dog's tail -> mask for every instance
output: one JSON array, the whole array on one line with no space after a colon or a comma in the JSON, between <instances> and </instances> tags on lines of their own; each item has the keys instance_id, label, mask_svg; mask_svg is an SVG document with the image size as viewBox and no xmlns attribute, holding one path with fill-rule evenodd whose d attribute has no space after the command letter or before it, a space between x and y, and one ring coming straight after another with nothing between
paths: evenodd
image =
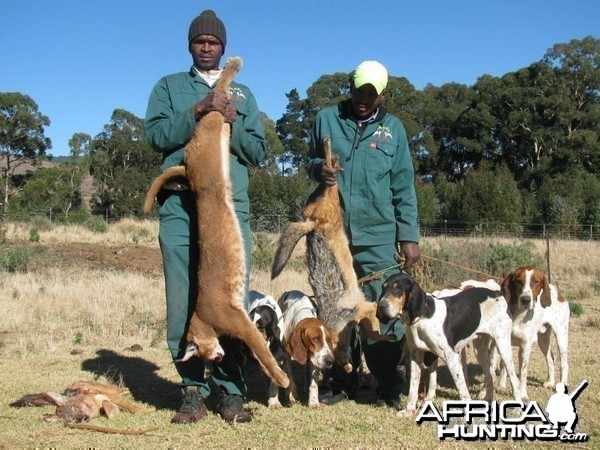
<instances>
[{"instance_id":1,"label":"dog's tail","mask_svg":"<svg viewBox=\"0 0 600 450\"><path fill-rule=\"evenodd\" d=\"M275 279L280 274L292 255L293 251L301 238L313 231L315 227L315 223L312 221L304 221L302 222L295 222L288 224L287 228L280 236L276 252L271 270L271 279Z\"/></svg>"},{"instance_id":2,"label":"dog's tail","mask_svg":"<svg viewBox=\"0 0 600 450\"><path fill-rule=\"evenodd\" d=\"M174 178L186 178L186 171L185 166L175 166L167 169L160 175L154 180L149 190L146 195L144 205L144 212L148 214L151 210L155 199L161 189L166 183Z\"/></svg>"}]
</instances>

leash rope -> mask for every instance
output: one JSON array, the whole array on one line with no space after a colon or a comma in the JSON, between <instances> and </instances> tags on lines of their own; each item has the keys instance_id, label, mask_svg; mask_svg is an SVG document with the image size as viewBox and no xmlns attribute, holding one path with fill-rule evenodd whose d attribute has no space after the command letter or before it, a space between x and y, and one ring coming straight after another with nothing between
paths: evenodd
<instances>
[{"instance_id":1,"label":"leash rope","mask_svg":"<svg viewBox=\"0 0 600 450\"><path fill-rule=\"evenodd\" d=\"M474 273L492 278L498 281L502 281L503 279L485 272L474 269L458 264L432 257L427 255L421 254L421 260L430 260L459 268L467 272ZM400 267L404 265L404 263L400 263L377 271L372 272L368 275L357 280L360 287L369 282L382 278L384 274ZM413 265L417 271L422 274L425 268L418 264Z\"/></svg>"},{"instance_id":2,"label":"leash rope","mask_svg":"<svg viewBox=\"0 0 600 450\"><path fill-rule=\"evenodd\" d=\"M382 278L384 274L397 268L401 267L404 263L401 263L394 265L384 269L382 269L378 271L371 272L371 274L361 278L358 281L359 286L362 286L367 283L374 280Z\"/></svg>"},{"instance_id":3,"label":"leash rope","mask_svg":"<svg viewBox=\"0 0 600 450\"><path fill-rule=\"evenodd\" d=\"M500 277L495 276L485 272L474 269L454 263L453 263L432 257L431 256L421 255L422 258L433 260L445 264L459 268L468 272L474 273L487 276L487 277L492 278L498 281L504 280Z\"/></svg>"}]
</instances>

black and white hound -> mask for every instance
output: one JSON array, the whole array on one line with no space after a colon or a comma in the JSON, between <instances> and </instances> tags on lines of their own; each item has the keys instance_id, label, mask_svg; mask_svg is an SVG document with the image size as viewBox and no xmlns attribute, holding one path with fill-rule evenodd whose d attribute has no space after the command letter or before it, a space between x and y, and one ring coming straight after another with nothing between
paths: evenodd
<instances>
[{"instance_id":1,"label":"black and white hound","mask_svg":"<svg viewBox=\"0 0 600 450\"><path fill-rule=\"evenodd\" d=\"M445 361L458 391L461 400L470 400L470 396L466 383L460 358L461 350L470 342L477 346L489 346L489 338L494 342L507 369L515 400L519 400L519 385L514 369L510 339L512 322L507 313L507 304L500 292L484 288L475 288L462 291L451 297L440 299L424 292L415 280L405 273L390 276L384 284L384 289L378 305L378 316L382 318L399 317L405 326L405 335L411 358L411 375L406 409L398 414L403 415L413 415L417 408L418 393L421 371L425 359L429 359L429 370L435 370L435 360L438 356ZM494 391L488 351L475 351L485 376L486 400L492 401Z\"/></svg>"},{"instance_id":2,"label":"black and white hound","mask_svg":"<svg viewBox=\"0 0 600 450\"><path fill-rule=\"evenodd\" d=\"M271 295L266 295L256 291L249 291L249 300L250 304L248 309L250 318L264 337L268 344L271 353L278 362L282 361L283 355L282 339L283 325L283 314L278 304Z\"/></svg>"}]
</instances>

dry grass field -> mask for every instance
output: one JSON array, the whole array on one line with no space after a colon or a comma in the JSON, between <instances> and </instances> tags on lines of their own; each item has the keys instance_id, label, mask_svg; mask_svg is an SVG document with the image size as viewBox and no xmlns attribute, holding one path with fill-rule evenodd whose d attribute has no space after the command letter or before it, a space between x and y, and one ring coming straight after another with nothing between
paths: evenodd
<instances>
[{"instance_id":1,"label":"dry grass field","mask_svg":"<svg viewBox=\"0 0 600 450\"><path fill-rule=\"evenodd\" d=\"M157 226L155 222L124 221L110 226L107 233L95 233L80 227L39 227L33 243L31 226L4 225L2 231L0 253L16 246L27 248L29 256L25 271L0 273L0 448L190 448L223 449L248 448L396 448L419 449L442 448L547 448L568 445L556 442L499 440L483 442L441 441L437 438L437 427L432 424L417 425L414 420L398 418L391 409L372 407L373 391L366 385L356 401L346 401L333 406L310 409L301 404L275 411L266 408L265 380L255 364L248 362L249 395L247 404L256 417L252 423L227 425L213 413L193 426L174 426L168 422L178 404L177 375L170 361L165 341L164 296L160 254L156 240ZM576 448L600 448L600 392L598 388L600 361L596 345L600 342L600 242L550 241L551 280L581 313L571 318L569 355L571 386L587 378L589 385L576 402L579 421L575 431L589 434L589 443L573 444ZM110 434L69 428L57 423L49 424L41 421L43 414L53 412L53 407L14 408L9 405L25 394L47 391L61 392L67 385L78 380L95 380L106 383L118 383L129 387L134 403L157 408L155 413L136 415L124 412L112 419L93 419L95 424L122 430L153 430L143 435ZM277 297L288 288L309 291L305 272L288 269L272 283L266 270L254 270L251 276L251 288ZM539 349L534 349L529 376L529 395L543 407L553 392L542 387L545 371ZM440 370L440 387L437 402L456 398L456 392L443 366ZM470 355L469 366L472 393L481 387L482 376ZM443 247L448 241L431 238L425 242L429 248ZM460 245L468 246L487 245L483 240L464 238ZM537 252L544 256L546 242L532 242ZM302 268L302 249L297 249L295 267ZM509 400L508 392L498 392L498 400Z\"/></svg>"}]
</instances>

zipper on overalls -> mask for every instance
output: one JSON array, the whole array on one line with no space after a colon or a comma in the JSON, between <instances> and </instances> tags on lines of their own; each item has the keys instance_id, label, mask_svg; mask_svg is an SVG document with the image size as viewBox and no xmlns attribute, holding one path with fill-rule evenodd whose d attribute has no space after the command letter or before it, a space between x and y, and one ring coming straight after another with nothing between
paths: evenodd
<instances>
[{"instance_id":1,"label":"zipper on overalls","mask_svg":"<svg viewBox=\"0 0 600 450\"><path fill-rule=\"evenodd\" d=\"M366 123L357 123L357 132L356 130L354 141L352 145L351 151L348 157L346 157L346 162L349 162L352 158L356 149L359 146L360 140L365 129L368 124Z\"/></svg>"}]
</instances>

